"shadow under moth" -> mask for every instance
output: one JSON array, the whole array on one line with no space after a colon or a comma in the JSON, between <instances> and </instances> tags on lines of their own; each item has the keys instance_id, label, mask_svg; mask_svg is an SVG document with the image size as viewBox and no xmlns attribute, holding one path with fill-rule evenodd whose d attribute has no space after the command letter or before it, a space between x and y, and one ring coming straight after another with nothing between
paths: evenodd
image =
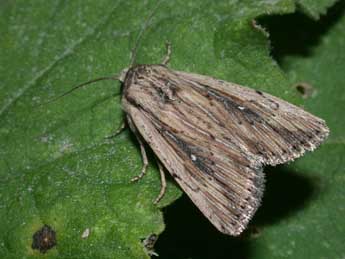
<instances>
[{"instance_id":1,"label":"shadow under moth","mask_svg":"<svg viewBox=\"0 0 345 259\"><path fill-rule=\"evenodd\" d=\"M143 142L147 143L157 157L162 181L161 191L155 202L161 200L166 187L163 167L168 171L191 200L218 230L229 235L239 235L245 228L260 204L264 188L263 166L282 164L302 156L305 152L314 150L329 135L329 130L323 120L290 103L263 92L207 76L172 70L166 66L170 55L170 47L168 53L161 65L135 65L123 70L120 76L94 79L73 88L64 95L93 82L106 79L120 80L123 84L122 107L126 114L127 122L139 141L143 160L143 167L140 175L132 180L137 180L144 176L148 162Z\"/></svg>"}]
</instances>

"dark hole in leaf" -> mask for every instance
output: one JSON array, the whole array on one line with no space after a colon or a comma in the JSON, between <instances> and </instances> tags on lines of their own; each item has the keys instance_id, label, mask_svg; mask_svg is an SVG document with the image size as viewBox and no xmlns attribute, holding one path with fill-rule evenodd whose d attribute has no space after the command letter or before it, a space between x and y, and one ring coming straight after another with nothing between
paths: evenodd
<instances>
[{"instance_id":1,"label":"dark hole in leaf","mask_svg":"<svg viewBox=\"0 0 345 259\"><path fill-rule=\"evenodd\" d=\"M299 82L301 83L298 83L294 86L298 92L302 95L302 98L306 99L312 96L314 92L314 88L309 84L304 82Z\"/></svg>"},{"instance_id":2,"label":"dark hole in leaf","mask_svg":"<svg viewBox=\"0 0 345 259\"><path fill-rule=\"evenodd\" d=\"M44 225L41 229L34 233L33 237L32 248L33 249L37 249L42 253L44 253L56 245L56 232L48 225Z\"/></svg>"}]
</instances>

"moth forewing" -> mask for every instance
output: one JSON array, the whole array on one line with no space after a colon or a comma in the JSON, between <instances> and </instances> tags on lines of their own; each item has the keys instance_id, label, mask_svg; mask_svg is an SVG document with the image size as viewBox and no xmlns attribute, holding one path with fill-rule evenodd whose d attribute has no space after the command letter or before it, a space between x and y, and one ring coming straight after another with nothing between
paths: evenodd
<instances>
[{"instance_id":1,"label":"moth forewing","mask_svg":"<svg viewBox=\"0 0 345 259\"><path fill-rule=\"evenodd\" d=\"M123 107L137 130L173 177L201 211L221 232L235 236L242 232L260 204L264 186L263 164L278 164L292 160L303 154L305 150L313 150L328 136L328 130L324 121L295 106L268 94L206 76L171 70L161 65L139 65L129 69L124 79Z\"/></svg>"}]
</instances>

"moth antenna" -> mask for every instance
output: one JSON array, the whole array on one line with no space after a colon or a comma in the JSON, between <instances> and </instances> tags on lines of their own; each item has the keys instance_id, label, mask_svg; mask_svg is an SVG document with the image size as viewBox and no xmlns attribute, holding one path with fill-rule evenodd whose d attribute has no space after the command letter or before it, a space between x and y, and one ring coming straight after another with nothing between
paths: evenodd
<instances>
[{"instance_id":1,"label":"moth antenna","mask_svg":"<svg viewBox=\"0 0 345 259\"><path fill-rule=\"evenodd\" d=\"M149 23L152 19L155 13L159 6L161 1L159 0L157 2L157 4L152 11L149 16L146 20L136 39L135 45L134 46L131 52L131 59L129 67L132 67L134 64L136 59L137 51L137 50L139 46L140 39L141 39L144 32L148 27L149 25Z\"/></svg>"},{"instance_id":2,"label":"moth antenna","mask_svg":"<svg viewBox=\"0 0 345 259\"><path fill-rule=\"evenodd\" d=\"M112 76L108 77L101 77L94 79L88 81L83 83L76 86L64 93L46 102L39 105L37 106L45 105L56 101L61 98L70 94L76 90L90 84L92 84L99 81L108 80L119 80L119 77L117 76Z\"/></svg>"}]
</instances>

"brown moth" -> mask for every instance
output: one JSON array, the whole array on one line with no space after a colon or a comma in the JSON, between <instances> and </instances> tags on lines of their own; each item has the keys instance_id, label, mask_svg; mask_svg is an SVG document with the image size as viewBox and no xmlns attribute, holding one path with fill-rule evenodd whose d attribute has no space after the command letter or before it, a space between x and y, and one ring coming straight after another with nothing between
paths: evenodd
<instances>
[{"instance_id":1,"label":"brown moth","mask_svg":"<svg viewBox=\"0 0 345 259\"><path fill-rule=\"evenodd\" d=\"M217 229L223 233L236 236L243 231L259 206L262 198L264 187L263 166L282 164L302 156L305 152L314 150L330 134L325 121L283 100L263 92L207 76L172 70L166 66L170 55L170 47L162 65L136 65L122 71L120 77L99 78L75 87L64 95L82 86L104 79L113 79L121 81L123 85L122 106L126 114L127 122L139 141L143 160L143 166L141 174L132 180L138 180L144 176L148 162L143 142L147 143L157 156L162 182L162 189L155 203L162 199L166 184L163 170L164 166L192 201ZM116 134L125 127L123 125Z\"/></svg>"},{"instance_id":2,"label":"brown moth","mask_svg":"<svg viewBox=\"0 0 345 259\"><path fill-rule=\"evenodd\" d=\"M138 133L151 148L160 161L194 203L218 230L226 234L239 235L245 228L260 204L264 187L263 165L275 165L291 161L309 151L314 150L327 136L329 131L324 121L300 108L271 95L228 82L201 75L172 70L163 65L138 65L129 69L123 80L124 84L122 102L129 123L133 131Z\"/></svg>"},{"instance_id":3,"label":"brown moth","mask_svg":"<svg viewBox=\"0 0 345 259\"><path fill-rule=\"evenodd\" d=\"M123 84L122 107L126 114L127 123L139 141L143 162L143 166L140 174L131 180L136 182L145 175L148 164L144 143L148 144L158 158L158 165L161 177L161 190L154 203L158 203L165 193L166 183L164 172L164 166L187 195L216 228L223 233L236 236L244 230L260 204L264 188L263 166L282 164L300 157L307 151L312 151L324 141L330 132L325 121L283 100L263 92L207 76L172 70L167 67L171 53L170 44L167 44L167 54L160 65L135 65L136 53L142 35L159 6L159 1L145 22L136 40L129 68L123 70L119 76L103 77L88 81L73 88L54 100L66 95L81 87L102 80L118 80ZM113 137L125 128L124 122Z\"/></svg>"}]
</instances>

